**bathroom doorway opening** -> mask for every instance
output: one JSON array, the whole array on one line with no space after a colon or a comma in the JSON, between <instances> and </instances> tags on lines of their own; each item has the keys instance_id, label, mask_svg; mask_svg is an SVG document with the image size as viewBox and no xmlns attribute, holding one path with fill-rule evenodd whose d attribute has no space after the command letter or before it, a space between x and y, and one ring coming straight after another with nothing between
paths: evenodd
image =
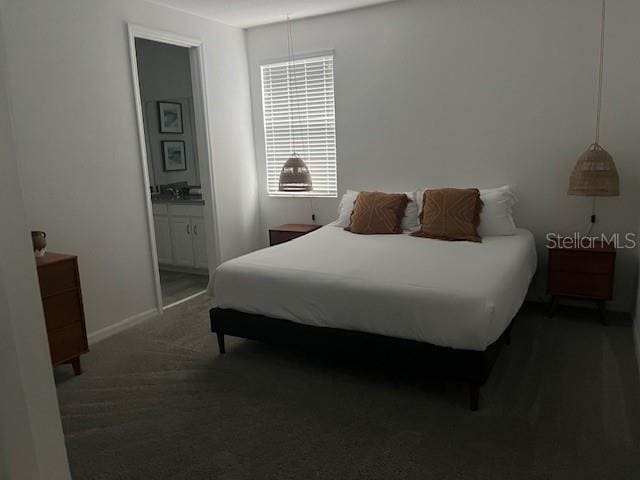
<instances>
[{"instance_id":1,"label":"bathroom doorway opening","mask_svg":"<svg viewBox=\"0 0 640 480\"><path fill-rule=\"evenodd\" d=\"M206 294L211 273L219 262L216 217L212 176L202 44L199 40L131 25L129 27L133 78L144 183L150 251L152 260L158 311L178 305L197 296Z\"/></svg>"}]
</instances>

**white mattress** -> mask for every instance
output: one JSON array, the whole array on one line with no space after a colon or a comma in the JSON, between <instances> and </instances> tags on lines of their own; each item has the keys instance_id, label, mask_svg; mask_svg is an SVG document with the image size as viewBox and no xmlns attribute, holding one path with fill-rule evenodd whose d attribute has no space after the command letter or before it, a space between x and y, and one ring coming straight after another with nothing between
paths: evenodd
<instances>
[{"instance_id":1,"label":"white mattress","mask_svg":"<svg viewBox=\"0 0 640 480\"><path fill-rule=\"evenodd\" d=\"M416 340L458 349L483 350L500 336L520 308L537 265L534 238L528 230L519 229L515 236L485 237L482 243L452 242L411 237L407 235L356 235L332 226L326 226L314 232L284 244L254 252L224 263L216 270L213 288L215 301L219 307L317 326L346 329Z\"/></svg>"}]
</instances>

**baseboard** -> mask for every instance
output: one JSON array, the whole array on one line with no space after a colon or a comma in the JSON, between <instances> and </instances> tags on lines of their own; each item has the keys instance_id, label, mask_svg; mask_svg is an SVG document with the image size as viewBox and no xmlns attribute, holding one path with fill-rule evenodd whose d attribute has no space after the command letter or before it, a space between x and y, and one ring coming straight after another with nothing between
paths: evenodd
<instances>
[{"instance_id":1,"label":"baseboard","mask_svg":"<svg viewBox=\"0 0 640 480\"><path fill-rule=\"evenodd\" d=\"M130 328L139 323L158 314L159 313L157 308L151 309L124 319L112 325L107 326L92 333L88 334L88 343L91 345L110 337L125 330Z\"/></svg>"}]
</instances>

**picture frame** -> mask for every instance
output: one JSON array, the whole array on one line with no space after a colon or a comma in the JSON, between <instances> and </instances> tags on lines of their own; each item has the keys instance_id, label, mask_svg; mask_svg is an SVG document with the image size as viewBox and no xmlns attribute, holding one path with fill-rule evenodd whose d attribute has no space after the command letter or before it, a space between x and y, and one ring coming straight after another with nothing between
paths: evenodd
<instances>
[{"instance_id":1,"label":"picture frame","mask_svg":"<svg viewBox=\"0 0 640 480\"><path fill-rule=\"evenodd\" d=\"M186 159L186 150L184 141L179 140L177 141L162 141L163 165L164 172L183 171L187 170Z\"/></svg>"},{"instance_id":2,"label":"picture frame","mask_svg":"<svg viewBox=\"0 0 640 480\"><path fill-rule=\"evenodd\" d=\"M180 103L174 102L158 101L159 123L159 129L160 133L177 133L181 134L184 133L183 127L182 106Z\"/></svg>"}]
</instances>

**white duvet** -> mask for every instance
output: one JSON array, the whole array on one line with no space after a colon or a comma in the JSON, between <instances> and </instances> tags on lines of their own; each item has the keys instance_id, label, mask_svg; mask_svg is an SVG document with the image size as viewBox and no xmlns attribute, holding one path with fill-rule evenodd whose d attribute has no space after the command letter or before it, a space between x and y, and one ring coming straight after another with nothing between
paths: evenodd
<instances>
[{"instance_id":1,"label":"white duvet","mask_svg":"<svg viewBox=\"0 0 640 480\"><path fill-rule=\"evenodd\" d=\"M518 229L514 236L484 237L482 243L452 242L412 237L408 235L357 235L332 226L326 226L314 232L284 244L254 252L223 263L216 271L213 285L215 301L218 307L293 321L308 325L346 329L421 341L458 349L483 350L500 336L520 308L537 265L534 238L528 230Z\"/></svg>"}]
</instances>

